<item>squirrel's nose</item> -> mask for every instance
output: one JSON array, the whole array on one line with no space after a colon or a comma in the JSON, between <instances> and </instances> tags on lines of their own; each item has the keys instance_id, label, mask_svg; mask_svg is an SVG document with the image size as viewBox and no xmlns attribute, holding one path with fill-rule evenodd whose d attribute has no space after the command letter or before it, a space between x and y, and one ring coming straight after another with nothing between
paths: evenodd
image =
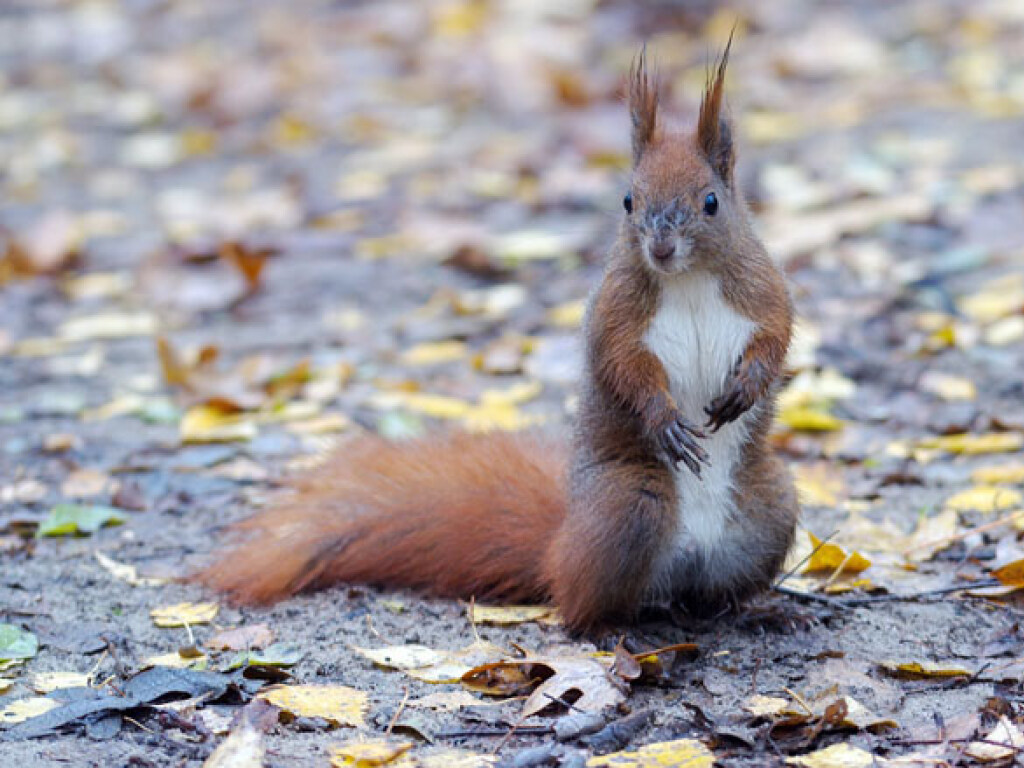
<instances>
[{"instance_id":1,"label":"squirrel's nose","mask_svg":"<svg viewBox=\"0 0 1024 768\"><path fill-rule=\"evenodd\" d=\"M661 261L666 261L674 255L675 251L675 243L669 239L660 239L652 242L649 247L649 252L654 259Z\"/></svg>"}]
</instances>

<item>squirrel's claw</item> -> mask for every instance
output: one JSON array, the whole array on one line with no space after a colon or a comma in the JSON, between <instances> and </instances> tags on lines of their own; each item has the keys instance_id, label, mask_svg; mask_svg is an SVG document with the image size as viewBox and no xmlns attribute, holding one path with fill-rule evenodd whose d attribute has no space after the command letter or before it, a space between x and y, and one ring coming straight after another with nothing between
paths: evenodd
<instances>
[{"instance_id":1,"label":"squirrel's claw","mask_svg":"<svg viewBox=\"0 0 1024 768\"><path fill-rule=\"evenodd\" d=\"M664 429L661 436L662 448L674 465L681 461L699 478L701 474L701 464L709 464L709 456L703 447L697 442L697 438L706 438L705 433L689 424L678 414Z\"/></svg>"},{"instance_id":2,"label":"squirrel's claw","mask_svg":"<svg viewBox=\"0 0 1024 768\"><path fill-rule=\"evenodd\" d=\"M705 410L709 417L705 425L715 433L723 426L734 421L753 406L753 402L742 379L738 378L733 380L731 387L728 391L714 400Z\"/></svg>"}]
</instances>

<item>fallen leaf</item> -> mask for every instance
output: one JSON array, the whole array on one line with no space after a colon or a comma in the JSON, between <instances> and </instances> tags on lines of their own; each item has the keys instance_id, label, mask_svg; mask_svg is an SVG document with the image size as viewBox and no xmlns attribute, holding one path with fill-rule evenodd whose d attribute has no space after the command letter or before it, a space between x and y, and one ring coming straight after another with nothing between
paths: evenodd
<instances>
[{"instance_id":1,"label":"fallen leaf","mask_svg":"<svg viewBox=\"0 0 1024 768\"><path fill-rule=\"evenodd\" d=\"M429 683L458 683L465 673L478 665L504 658L508 653L501 648L485 641L477 641L463 649L456 651L437 651L421 645L391 646L378 649L366 649L353 646L354 650L379 665L400 670L414 678Z\"/></svg>"},{"instance_id":2,"label":"fallen leaf","mask_svg":"<svg viewBox=\"0 0 1024 768\"><path fill-rule=\"evenodd\" d=\"M137 569L133 566L116 562L101 551L95 551L94 556L101 566L117 578L122 580L133 586L141 586L145 587L165 585L169 579L152 577L140 577L137 573Z\"/></svg>"},{"instance_id":3,"label":"fallen leaf","mask_svg":"<svg viewBox=\"0 0 1024 768\"><path fill-rule=\"evenodd\" d=\"M835 506L844 490L844 486L842 474L838 472L833 464L824 462L813 464L796 464L792 466L792 470L801 504L831 507Z\"/></svg>"},{"instance_id":4,"label":"fallen leaf","mask_svg":"<svg viewBox=\"0 0 1024 768\"><path fill-rule=\"evenodd\" d=\"M470 621L476 623L506 626L529 622L536 622L544 624L555 625L560 624L560 618L556 609L550 606L488 606L473 604L468 610Z\"/></svg>"},{"instance_id":5,"label":"fallen leaf","mask_svg":"<svg viewBox=\"0 0 1024 768\"><path fill-rule=\"evenodd\" d=\"M264 648L273 642L273 633L266 624L255 624L220 631L204 643L205 646L214 650L247 650Z\"/></svg>"},{"instance_id":6,"label":"fallen leaf","mask_svg":"<svg viewBox=\"0 0 1024 768\"><path fill-rule=\"evenodd\" d=\"M127 521L128 517L116 508L97 505L91 506L67 504L61 504L52 508L47 518L40 524L36 534L37 537L49 537L78 534L86 535L95 533L103 527L109 525L120 525Z\"/></svg>"},{"instance_id":7,"label":"fallen leaf","mask_svg":"<svg viewBox=\"0 0 1024 768\"><path fill-rule=\"evenodd\" d=\"M793 430L816 432L823 432L841 430L844 425L842 421L826 411L810 407L793 407L780 409L778 420L783 424Z\"/></svg>"},{"instance_id":8,"label":"fallen leaf","mask_svg":"<svg viewBox=\"0 0 1024 768\"><path fill-rule=\"evenodd\" d=\"M818 572L837 573L860 573L870 567L871 561L856 551L847 552L840 546L832 542L823 542L812 533L808 532L814 552L803 567L801 572L810 573Z\"/></svg>"},{"instance_id":9,"label":"fallen leaf","mask_svg":"<svg viewBox=\"0 0 1024 768\"><path fill-rule=\"evenodd\" d=\"M755 695L748 698L743 704L743 709L758 717L774 717L783 713L788 707L789 701L785 698L761 695Z\"/></svg>"},{"instance_id":10,"label":"fallen leaf","mask_svg":"<svg viewBox=\"0 0 1024 768\"><path fill-rule=\"evenodd\" d=\"M78 342L93 340L114 339L154 335L158 329L158 320L154 314L147 312L125 313L108 312L100 314L72 318L62 323L58 328L58 336L65 341Z\"/></svg>"},{"instance_id":11,"label":"fallen leaf","mask_svg":"<svg viewBox=\"0 0 1024 768\"><path fill-rule=\"evenodd\" d=\"M847 744L843 743L833 745L824 749L800 756L787 757L785 762L789 765L799 766L803 768L871 768L879 764L871 753Z\"/></svg>"},{"instance_id":12,"label":"fallen leaf","mask_svg":"<svg viewBox=\"0 0 1024 768\"><path fill-rule=\"evenodd\" d=\"M616 752L606 755L590 758L585 765L589 768L600 768L606 766L614 768L657 768L661 766L672 766L676 768L711 768L715 761L714 755L697 739L681 739L676 741L663 742L647 745L634 750Z\"/></svg>"},{"instance_id":13,"label":"fallen leaf","mask_svg":"<svg viewBox=\"0 0 1024 768\"><path fill-rule=\"evenodd\" d=\"M278 685L260 692L258 697L280 708L285 721L299 717L317 717L325 719L333 724L360 727L364 726L364 714L368 705L368 696L365 692L345 686L337 685Z\"/></svg>"},{"instance_id":14,"label":"fallen leaf","mask_svg":"<svg viewBox=\"0 0 1024 768\"><path fill-rule=\"evenodd\" d=\"M977 391L973 382L965 378L933 371L929 371L919 380L919 386L922 390L936 395L946 401L956 401L960 400L973 401L977 398Z\"/></svg>"},{"instance_id":15,"label":"fallen leaf","mask_svg":"<svg viewBox=\"0 0 1024 768\"><path fill-rule=\"evenodd\" d=\"M12 624L0 624L0 662L21 661L32 658L38 653L38 640L34 634Z\"/></svg>"},{"instance_id":16,"label":"fallen leaf","mask_svg":"<svg viewBox=\"0 0 1024 768\"><path fill-rule=\"evenodd\" d=\"M963 433L923 439L918 443L919 447L944 451L950 453L973 455L1018 451L1024 448L1024 435L1010 432L998 432L996 433L977 434Z\"/></svg>"},{"instance_id":17,"label":"fallen leaf","mask_svg":"<svg viewBox=\"0 0 1024 768\"><path fill-rule=\"evenodd\" d=\"M548 321L554 326L562 328L571 329L578 328L582 323L586 307L585 301L581 299L568 302L554 307L549 310L547 314Z\"/></svg>"},{"instance_id":18,"label":"fallen leaf","mask_svg":"<svg viewBox=\"0 0 1024 768\"><path fill-rule=\"evenodd\" d=\"M947 664L932 662L913 661L907 662L887 661L879 663L880 668L895 677L906 679L918 679L964 677L970 677L973 672L956 664Z\"/></svg>"},{"instance_id":19,"label":"fallen leaf","mask_svg":"<svg viewBox=\"0 0 1024 768\"><path fill-rule=\"evenodd\" d=\"M204 655L195 656L191 655L184 655L180 652L171 652L173 653L160 654L144 658L142 662L142 668L163 667L174 669L206 669L208 658Z\"/></svg>"},{"instance_id":20,"label":"fallen leaf","mask_svg":"<svg viewBox=\"0 0 1024 768\"><path fill-rule=\"evenodd\" d=\"M413 747L412 741L396 741L385 739L373 739L371 740L355 740L333 747L331 757L331 765L335 768L374 768L391 764Z\"/></svg>"},{"instance_id":21,"label":"fallen leaf","mask_svg":"<svg viewBox=\"0 0 1024 768\"><path fill-rule=\"evenodd\" d=\"M295 644L283 643L275 643L261 651L257 650L245 651L237 655L229 662L227 669L236 669L244 666L269 667L283 667L292 666L300 661L305 654L304 650Z\"/></svg>"},{"instance_id":22,"label":"fallen leaf","mask_svg":"<svg viewBox=\"0 0 1024 768\"><path fill-rule=\"evenodd\" d=\"M90 683L90 675L76 672L49 672L47 673L38 673L32 677L31 686L35 692L43 694L64 688L87 687Z\"/></svg>"},{"instance_id":23,"label":"fallen leaf","mask_svg":"<svg viewBox=\"0 0 1024 768\"><path fill-rule=\"evenodd\" d=\"M460 341L443 341L418 344L404 351L399 358L401 364L415 366L425 366L451 362L465 358L468 352L466 344Z\"/></svg>"},{"instance_id":24,"label":"fallen leaf","mask_svg":"<svg viewBox=\"0 0 1024 768\"><path fill-rule=\"evenodd\" d=\"M255 423L236 413L227 411L213 405L201 405L189 409L183 417L180 426L180 435L183 442L189 444L222 442L247 441L257 437L257 428Z\"/></svg>"},{"instance_id":25,"label":"fallen leaf","mask_svg":"<svg viewBox=\"0 0 1024 768\"><path fill-rule=\"evenodd\" d=\"M464 690L433 693L417 699L412 699L407 702L407 707L432 709L439 711L452 711L465 707L482 705L486 703Z\"/></svg>"},{"instance_id":26,"label":"fallen leaf","mask_svg":"<svg viewBox=\"0 0 1024 768\"><path fill-rule=\"evenodd\" d=\"M993 762L1007 760L1024 751L1024 735L1004 714L994 729L985 737L984 741L976 741L969 744L964 753L981 762Z\"/></svg>"},{"instance_id":27,"label":"fallen leaf","mask_svg":"<svg viewBox=\"0 0 1024 768\"><path fill-rule=\"evenodd\" d=\"M197 625L210 623L216 616L220 607L215 603L192 603L186 602L153 609L150 613L155 625L162 628L172 628Z\"/></svg>"},{"instance_id":28,"label":"fallen leaf","mask_svg":"<svg viewBox=\"0 0 1024 768\"><path fill-rule=\"evenodd\" d=\"M61 494L65 497L72 499L86 499L109 494L115 492L118 484L116 480L102 472L90 469L79 469L70 473L61 485Z\"/></svg>"},{"instance_id":29,"label":"fallen leaf","mask_svg":"<svg viewBox=\"0 0 1024 768\"><path fill-rule=\"evenodd\" d=\"M1017 491L996 486L979 486L958 493L946 500L944 507L961 512L972 511L990 513L1015 508L1024 504L1024 495Z\"/></svg>"},{"instance_id":30,"label":"fallen leaf","mask_svg":"<svg viewBox=\"0 0 1024 768\"><path fill-rule=\"evenodd\" d=\"M203 768L261 768L264 764L264 749L260 733L247 720L243 719L238 727L231 731L225 740L219 744L203 764Z\"/></svg>"},{"instance_id":31,"label":"fallen leaf","mask_svg":"<svg viewBox=\"0 0 1024 768\"><path fill-rule=\"evenodd\" d=\"M44 697L31 697L14 701L10 703L0 711L0 723L9 725L22 722L36 716L43 714L60 705L58 701Z\"/></svg>"},{"instance_id":32,"label":"fallen leaf","mask_svg":"<svg viewBox=\"0 0 1024 768\"><path fill-rule=\"evenodd\" d=\"M1019 588L1024 588L1024 557L1006 564L992 571L992 576L999 580L1004 585Z\"/></svg>"},{"instance_id":33,"label":"fallen leaf","mask_svg":"<svg viewBox=\"0 0 1024 768\"><path fill-rule=\"evenodd\" d=\"M974 470L971 475L972 481L987 485L1003 484L1024 485L1024 463L1012 463L1001 465L981 467Z\"/></svg>"},{"instance_id":34,"label":"fallen leaf","mask_svg":"<svg viewBox=\"0 0 1024 768\"><path fill-rule=\"evenodd\" d=\"M491 755L482 755L466 750L444 748L428 753L413 755L407 754L402 756L393 764L392 768L481 768L495 765L498 761L498 757Z\"/></svg>"}]
</instances>

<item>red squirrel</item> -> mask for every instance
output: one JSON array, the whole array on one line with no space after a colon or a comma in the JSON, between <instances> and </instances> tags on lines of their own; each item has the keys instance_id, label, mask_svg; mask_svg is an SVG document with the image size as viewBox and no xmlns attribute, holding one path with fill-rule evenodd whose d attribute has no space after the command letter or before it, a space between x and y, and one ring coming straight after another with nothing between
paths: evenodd
<instances>
[{"instance_id":1,"label":"red squirrel","mask_svg":"<svg viewBox=\"0 0 1024 768\"><path fill-rule=\"evenodd\" d=\"M582 631L635 618L642 605L673 601L698 614L714 613L771 585L792 542L799 509L791 476L767 442L777 387L790 339L793 311L785 281L754 232L736 180L733 129L721 106L729 45L707 83L694 132L673 131L660 120L658 94L640 54L630 73L628 98L632 129L633 170L624 216L600 286L591 297L584 324L585 358L575 430L569 445L540 433L445 434L396 443L374 436L356 438L295 485L282 501L241 524L252 536L197 575L198 580L248 603L268 603L306 589L351 582L420 589L434 595L506 601L552 601L571 630Z\"/></svg>"}]
</instances>

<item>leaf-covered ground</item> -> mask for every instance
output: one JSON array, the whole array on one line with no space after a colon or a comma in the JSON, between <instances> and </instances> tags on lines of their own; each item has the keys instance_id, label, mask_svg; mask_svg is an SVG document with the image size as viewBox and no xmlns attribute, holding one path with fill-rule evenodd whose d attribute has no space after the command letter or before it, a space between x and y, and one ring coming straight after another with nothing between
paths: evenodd
<instances>
[{"instance_id":1,"label":"leaf-covered ground","mask_svg":"<svg viewBox=\"0 0 1024 768\"><path fill-rule=\"evenodd\" d=\"M371 2L196 0L118 2L7 2L0 12L0 710L0 755L17 765L226 765L329 765L457 765L448 749L469 751L466 764L551 765L931 765L1008 764L1022 748L1024 638L1013 590L1024 584L1024 226L1024 13L1019 2L738 2L717 10L706 2ZM657 60L668 104L691 120L709 60L737 24L728 92L741 139L740 173L766 242L789 274L802 319L775 440L796 471L806 504L801 544L783 588L736 614L703 624L659 618L593 643L569 638L550 616L489 614L481 607L352 585L261 609L238 609L201 590L166 581L204 562L230 524L264 503L283 479L364 429L402 437L453 424L471 429L565 428L573 412L581 307L615 229L627 175L628 126L620 98L622 77L642 40ZM638 753L611 763L596 757L619 749ZM454 682L474 665L507 661Z\"/></svg>"}]
</instances>

